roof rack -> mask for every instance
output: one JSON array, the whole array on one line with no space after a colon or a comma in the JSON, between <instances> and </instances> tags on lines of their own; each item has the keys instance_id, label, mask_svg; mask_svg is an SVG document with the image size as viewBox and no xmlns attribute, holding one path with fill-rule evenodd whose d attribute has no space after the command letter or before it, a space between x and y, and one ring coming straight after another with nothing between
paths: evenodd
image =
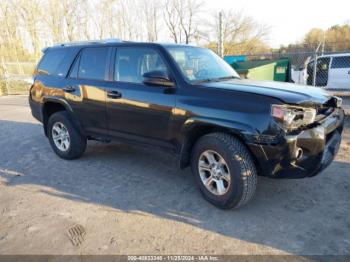
<instances>
[{"instance_id":1,"label":"roof rack","mask_svg":"<svg viewBox=\"0 0 350 262\"><path fill-rule=\"evenodd\" d=\"M113 43L124 42L123 40L119 39L107 39L103 40L99 40L83 41L68 42L64 43L57 43L52 46L72 46L77 45L94 44L102 44Z\"/></svg>"}]
</instances>

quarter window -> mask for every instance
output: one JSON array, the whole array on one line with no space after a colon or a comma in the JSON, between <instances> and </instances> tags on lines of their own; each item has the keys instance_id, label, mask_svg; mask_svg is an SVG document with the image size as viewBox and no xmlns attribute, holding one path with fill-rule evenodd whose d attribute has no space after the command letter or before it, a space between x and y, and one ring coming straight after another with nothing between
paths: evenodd
<instances>
[{"instance_id":1,"label":"quarter window","mask_svg":"<svg viewBox=\"0 0 350 262\"><path fill-rule=\"evenodd\" d=\"M110 50L109 48L103 48L87 48L83 50L80 59L78 77L84 79L102 80L106 80L107 78L108 59Z\"/></svg>"},{"instance_id":2,"label":"quarter window","mask_svg":"<svg viewBox=\"0 0 350 262\"><path fill-rule=\"evenodd\" d=\"M61 48L59 49L47 50L44 55L37 68L37 70L38 74L47 75L57 76L61 77L65 77L70 66L78 50L74 49L65 48Z\"/></svg>"},{"instance_id":3,"label":"quarter window","mask_svg":"<svg viewBox=\"0 0 350 262\"><path fill-rule=\"evenodd\" d=\"M151 49L147 48L118 48L117 52L116 63L115 67L114 80L118 81L134 83L143 83L143 74L147 72L154 71L167 71L166 67L164 63L159 54L155 51Z\"/></svg>"}]
</instances>

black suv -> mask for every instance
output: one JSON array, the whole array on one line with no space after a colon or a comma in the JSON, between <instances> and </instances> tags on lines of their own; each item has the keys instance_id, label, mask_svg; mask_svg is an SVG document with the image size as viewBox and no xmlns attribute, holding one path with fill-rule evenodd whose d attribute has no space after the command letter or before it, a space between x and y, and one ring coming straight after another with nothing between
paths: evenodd
<instances>
[{"instance_id":1,"label":"black suv","mask_svg":"<svg viewBox=\"0 0 350 262\"><path fill-rule=\"evenodd\" d=\"M210 50L186 45L123 42L119 41L100 41L96 42L63 44L44 49L44 54L35 71L29 99L33 116L43 123L44 131L55 153L63 159L74 159L82 156L89 140L108 141L113 140L145 146L151 146L173 153L182 168L190 165L197 185L206 199L220 208L242 207L253 195L257 184L257 174L274 178L297 178L314 176L331 163L339 148L345 113L341 108L341 99L331 96L321 89L278 82L257 82L240 79L236 72L225 62Z\"/></svg>"}]
</instances>

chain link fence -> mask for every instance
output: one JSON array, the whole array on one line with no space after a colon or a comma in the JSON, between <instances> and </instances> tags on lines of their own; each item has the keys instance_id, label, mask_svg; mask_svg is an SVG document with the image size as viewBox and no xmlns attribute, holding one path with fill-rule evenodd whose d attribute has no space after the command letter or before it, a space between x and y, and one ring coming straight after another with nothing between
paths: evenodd
<instances>
[{"instance_id":1,"label":"chain link fence","mask_svg":"<svg viewBox=\"0 0 350 262\"><path fill-rule=\"evenodd\" d=\"M32 74L36 65L35 62L7 62L1 61L0 66L0 95L26 94L28 94L28 91L32 82Z\"/></svg>"},{"instance_id":2,"label":"chain link fence","mask_svg":"<svg viewBox=\"0 0 350 262\"><path fill-rule=\"evenodd\" d=\"M292 82L300 84L315 86L335 91L346 91L350 92L350 51L348 52L326 52L322 53L316 52L279 53L274 53L251 55L246 56L246 61L250 61L252 66L254 66L254 61L258 68L260 65L257 61L275 62L286 60L288 61L288 66L285 71L286 73L286 82ZM278 69L278 63L277 65L277 71Z\"/></svg>"},{"instance_id":3,"label":"chain link fence","mask_svg":"<svg viewBox=\"0 0 350 262\"><path fill-rule=\"evenodd\" d=\"M320 87L331 90L344 91L350 92L350 42L346 41L330 42L323 38L323 41L314 43L289 45L288 47L283 47L278 50L269 53L249 55L231 56L231 61L226 60L232 65L240 69L241 65L246 70L245 75L242 69L243 77L261 80L269 80L291 82L307 85ZM268 69L268 64L275 64ZM269 70L274 70L273 72L268 73Z\"/></svg>"}]
</instances>

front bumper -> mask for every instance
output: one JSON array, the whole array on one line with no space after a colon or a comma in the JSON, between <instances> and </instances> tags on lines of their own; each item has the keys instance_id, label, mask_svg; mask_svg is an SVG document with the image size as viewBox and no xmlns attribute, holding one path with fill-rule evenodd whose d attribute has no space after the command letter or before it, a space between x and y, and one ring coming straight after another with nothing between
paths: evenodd
<instances>
[{"instance_id":1,"label":"front bumper","mask_svg":"<svg viewBox=\"0 0 350 262\"><path fill-rule=\"evenodd\" d=\"M321 121L315 127L302 131L297 135L288 135L284 137L282 142L275 145L269 145L249 144L249 148L253 153L259 163L260 171L261 175L278 178L299 178L315 176L327 167L333 160L339 150L344 121L344 111L338 107L333 113Z\"/></svg>"}]
</instances>

